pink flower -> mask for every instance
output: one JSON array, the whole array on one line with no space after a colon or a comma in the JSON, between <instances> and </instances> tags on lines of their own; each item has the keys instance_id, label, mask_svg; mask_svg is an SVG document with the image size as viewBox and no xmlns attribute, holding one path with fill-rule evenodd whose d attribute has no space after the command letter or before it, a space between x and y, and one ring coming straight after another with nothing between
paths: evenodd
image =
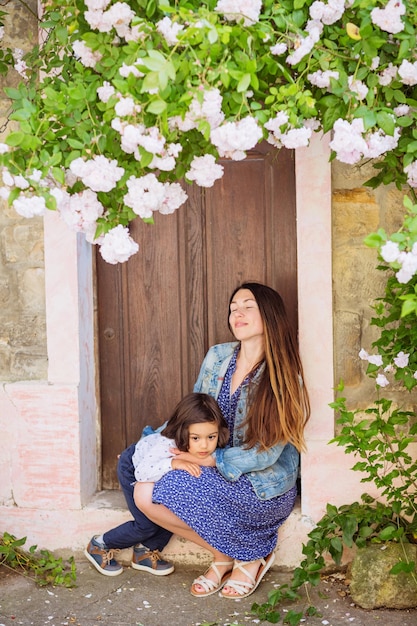
<instances>
[{"instance_id":1,"label":"pink flower","mask_svg":"<svg viewBox=\"0 0 417 626\"><path fill-rule=\"evenodd\" d=\"M105 261L111 264L115 264L125 262L134 254L139 250L139 246L130 236L128 228L121 225L118 225L105 234L100 243L100 254Z\"/></svg>"},{"instance_id":2,"label":"pink flower","mask_svg":"<svg viewBox=\"0 0 417 626\"><path fill-rule=\"evenodd\" d=\"M389 0L389 1L384 8L374 8L371 12L371 21L382 30L392 34L395 34L403 31L405 26L400 17L405 14L406 10L402 0Z\"/></svg>"},{"instance_id":3,"label":"pink flower","mask_svg":"<svg viewBox=\"0 0 417 626\"><path fill-rule=\"evenodd\" d=\"M336 153L336 158L340 161L345 163L354 164L361 160L367 148L366 142L362 135L364 129L363 120L359 118L354 120L350 123L339 118L335 123L333 129L333 138L329 145L332 150Z\"/></svg>"},{"instance_id":4,"label":"pink flower","mask_svg":"<svg viewBox=\"0 0 417 626\"><path fill-rule=\"evenodd\" d=\"M215 181L223 176L224 169L222 165L216 164L214 156L209 154L207 154L201 157L194 157L190 165L190 169L186 174L186 178L189 180L194 180L197 185L204 187L212 187Z\"/></svg>"},{"instance_id":5,"label":"pink flower","mask_svg":"<svg viewBox=\"0 0 417 626\"><path fill-rule=\"evenodd\" d=\"M248 116L236 122L226 122L211 132L211 140L218 150L219 155L234 160L243 160L246 156L246 150L250 150L259 142L262 137L262 131L255 118Z\"/></svg>"},{"instance_id":6,"label":"pink flower","mask_svg":"<svg viewBox=\"0 0 417 626\"><path fill-rule=\"evenodd\" d=\"M82 41L77 40L73 44L73 50L75 55L85 67L89 67L94 68L98 62L102 59L102 55L98 51L94 51L90 48Z\"/></svg>"},{"instance_id":7,"label":"pink flower","mask_svg":"<svg viewBox=\"0 0 417 626\"><path fill-rule=\"evenodd\" d=\"M388 380L384 374L378 374L378 375L376 378L376 384L381 387L385 387L389 385L389 381Z\"/></svg>"},{"instance_id":8,"label":"pink flower","mask_svg":"<svg viewBox=\"0 0 417 626\"><path fill-rule=\"evenodd\" d=\"M383 259L385 261L389 264L398 260L400 254L400 250L397 242L388 241L388 242L384 244L381 248L380 252Z\"/></svg>"},{"instance_id":9,"label":"pink flower","mask_svg":"<svg viewBox=\"0 0 417 626\"><path fill-rule=\"evenodd\" d=\"M162 34L166 41L168 45L172 46L178 43L178 35L184 28L184 26L172 21L168 16L166 16L156 24L157 30Z\"/></svg>"},{"instance_id":10,"label":"pink flower","mask_svg":"<svg viewBox=\"0 0 417 626\"><path fill-rule=\"evenodd\" d=\"M70 171L76 176L81 179L84 185L96 192L102 191L107 192L113 189L124 174L124 168L118 166L117 160L110 160L102 155L97 155L87 161L80 157L72 161L69 167Z\"/></svg>"},{"instance_id":11,"label":"pink flower","mask_svg":"<svg viewBox=\"0 0 417 626\"><path fill-rule=\"evenodd\" d=\"M171 214L183 204L188 198L188 194L184 191L179 183L170 183L166 182L164 185L164 190L165 194L161 204L158 209L161 214L166 215Z\"/></svg>"},{"instance_id":12,"label":"pink flower","mask_svg":"<svg viewBox=\"0 0 417 626\"><path fill-rule=\"evenodd\" d=\"M394 359L394 361L395 365L399 368L403 368L407 366L409 361L409 353L405 353L401 350Z\"/></svg>"},{"instance_id":13,"label":"pink flower","mask_svg":"<svg viewBox=\"0 0 417 626\"><path fill-rule=\"evenodd\" d=\"M32 196L28 197L21 195L13 201L13 206L17 213L26 218L31 218L36 216L40 216L44 215L46 210L46 206L45 199L41 196Z\"/></svg>"},{"instance_id":14,"label":"pink flower","mask_svg":"<svg viewBox=\"0 0 417 626\"><path fill-rule=\"evenodd\" d=\"M330 79L333 78L338 81L339 77L339 71L324 70L326 71L319 70L307 75L308 80L314 85L320 88L326 88L330 87Z\"/></svg>"},{"instance_id":15,"label":"pink flower","mask_svg":"<svg viewBox=\"0 0 417 626\"><path fill-rule=\"evenodd\" d=\"M405 59L404 59L398 69L398 73L403 83L403 84L413 86L417 84L417 62L411 63Z\"/></svg>"},{"instance_id":16,"label":"pink flower","mask_svg":"<svg viewBox=\"0 0 417 626\"><path fill-rule=\"evenodd\" d=\"M243 23L246 27L255 24L259 19L259 17L262 6L261 0L219 0L214 10L224 15L227 20L234 20L238 22L243 19Z\"/></svg>"}]
</instances>

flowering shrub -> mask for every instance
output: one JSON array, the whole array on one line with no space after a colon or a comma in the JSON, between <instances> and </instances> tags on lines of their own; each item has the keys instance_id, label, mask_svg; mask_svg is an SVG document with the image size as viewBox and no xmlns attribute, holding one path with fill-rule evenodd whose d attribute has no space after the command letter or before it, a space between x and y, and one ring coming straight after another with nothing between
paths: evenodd
<instances>
[{"instance_id":1,"label":"flowering shrub","mask_svg":"<svg viewBox=\"0 0 417 626\"><path fill-rule=\"evenodd\" d=\"M17 53L15 67L23 79L18 88L5 89L14 106L10 118L19 125L0 143L0 163L4 166L2 195L23 216L42 215L46 209L56 209L72 229L84 232L89 242L97 243L104 258L111 263L126 261L139 248L129 235L128 225L137 216L150 221L154 212L172 213L186 201L186 182L210 188L224 173L218 157L240 160L261 140L292 149L307 146L313 131L334 131L330 145L335 159L352 164L364 159L376 159L377 174L367 183L372 186L394 182L399 186L417 187L417 62L415 54L417 6L405 0L264 0L124 0L44 0L42 45L24 58Z\"/></svg>"},{"instance_id":2,"label":"flowering shrub","mask_svg":"<svg viewBox=\"0 0 417 626\"><path fill-rule=\"evenodd\" d=\"M366 244L377 249L380 261L379 269L387 273L387 279L384 296L378 299L374 308L376 315L372 318L371 323L381 329L379 338L372 344L377 350L377 354L369 354L364 349L359 353L360 358L368 362L367 373L376 378L376 384L380 387L386 387L393 381L398 381L409 391L417 385L417 326L415 322L415 314L417 314L417 204L413 204L409 198L405 197L404 202L406 213L403 223L399 230L389 236L382 228L366 238Z\"/></svg>"}]
</instances>

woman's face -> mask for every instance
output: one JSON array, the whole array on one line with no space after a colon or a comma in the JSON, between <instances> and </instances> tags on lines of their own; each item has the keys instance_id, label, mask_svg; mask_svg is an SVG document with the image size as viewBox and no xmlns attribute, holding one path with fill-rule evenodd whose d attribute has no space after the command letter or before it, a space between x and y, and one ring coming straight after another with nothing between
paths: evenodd
<instances>
[{"instance_id":1,"label":"woman's face","mask_svg":"<svg viewBox=\"0 0 417 626\"><path fill-rule=\"evenodd\" d=\"M237 340L241 341L247 339L251 339L258 336L261 337L264 333L262 318L256 301L251 291L247 289L240 289L235 294L230 304L229 323L233 333Z\"/></svg>"}]
</instances>

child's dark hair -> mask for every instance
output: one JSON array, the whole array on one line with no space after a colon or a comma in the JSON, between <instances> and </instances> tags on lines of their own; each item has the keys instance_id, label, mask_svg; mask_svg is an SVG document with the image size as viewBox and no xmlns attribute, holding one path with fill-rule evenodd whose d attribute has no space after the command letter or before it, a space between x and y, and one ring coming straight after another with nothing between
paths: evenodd
<instances>
[{"instance_id":1,"label":"child's dark hair","mask_svg":"<svg viewBox=\"0 0 417 626\"><path fill-rule=\"evenodd\" d=\"M174 440L177 447L180 451L188 451L189 445L189 429L192 424L207 422L217 424L219 433L218 438L218 447L225 447L229 438L229 431L225 420L217 402L212 396L204 393L190 393L181 400L177 405L167 423L166 427L161 431L161 435Z\"/></svg>"}]
</instances>

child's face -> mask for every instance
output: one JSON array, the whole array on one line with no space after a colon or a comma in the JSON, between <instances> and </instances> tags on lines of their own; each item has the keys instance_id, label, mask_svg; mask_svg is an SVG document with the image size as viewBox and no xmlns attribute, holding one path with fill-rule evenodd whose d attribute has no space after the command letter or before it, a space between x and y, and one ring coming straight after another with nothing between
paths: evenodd
<instances>
[{"instance_id":1,"label":"child's face","mask_svg":"<svg viewBox=\"0 0 417 626\"><path fill-rule=\"evenodd\" d=\"M213 453L217 446L218 438L218 426L213 422L203 422L201 423L191 424L189 431L189 435L188 452L200 459L208 456Z\"/></svg>"}]
</instances>

